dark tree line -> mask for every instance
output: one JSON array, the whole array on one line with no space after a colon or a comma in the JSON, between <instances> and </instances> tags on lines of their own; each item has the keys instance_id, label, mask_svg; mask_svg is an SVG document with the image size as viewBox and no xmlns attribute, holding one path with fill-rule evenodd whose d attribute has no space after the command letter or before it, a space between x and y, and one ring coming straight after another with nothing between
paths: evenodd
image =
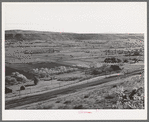
<instances>
[{"instance_id":1,"label":"dark tree line","mask_svg":"<svg viewBox=\"0 0 149 122\"><path fill-rule=\"evenodd\" d=\"M122 60L114 57L110 57L112 58L107 58L103 61L106 63L118 63L122 62Z\"/></svg>"}]
</instances>

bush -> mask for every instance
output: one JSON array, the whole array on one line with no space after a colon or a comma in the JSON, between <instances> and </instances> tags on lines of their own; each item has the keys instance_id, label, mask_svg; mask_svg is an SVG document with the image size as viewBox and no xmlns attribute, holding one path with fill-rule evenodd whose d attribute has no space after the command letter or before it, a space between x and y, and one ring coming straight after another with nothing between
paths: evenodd
<instances>
[{"instance_id":1,"label":"bush","mask_svg":"<svg viewBox=\"0 0 149 122\"><path fill-rule=\"evenodd\" d=\"M125 63L128 63L128 59L123 59L124 64Z\"/></svg>"},{"instance_id":2,"label":"bush","mask_svg":"<svg viewBox=\"0 0 149 122\"><path fill-rule=\"evenodd\" d=\"M11 76L6 76L5 79L6 84L7 83L11 81Z\"/></svg>"},{"instance_id":3,"label":"bush","mask_svg":"<svg viewBox=\"0 0 149 122\"><path fill-rule=\"evenodd\" d=\"M36 86L39 82L39 78L35 76L34 77L34 83Z\"/></svg>"},{"instance_id":4,"label":"bush","mask_svg":"<svg viewBox=\"0 0 149 122\"><path fill-rule=\"evenodd\" d=\"M111 68L114 70L112 71L121 70L119 66L117 65L111 65Z\"/></svg>"},{"instance_id":5,"label":"bush","mask_svg":"<svg viewBox=\"0 0 149 122\"><path fill-rule=\"evenodd\" d=\"M90 95L85 95L84 98L88 98L89 96Z\"/></svg>"},{"instance_id":6,"label":"bush","mask_svg":"<svg viewBox=\"0 0 149 122\"><path fill-rule=\"evenodd\" d=\"M141 54L137 51L135 51L133 55L135 56L139 56Z\"/></svg>"},{"instance_id":7,"label":"bush","mask_svg":"<svg viewBox=\"0 0 149 122\"><path fill-rule=\"evenodd\" d=\"M40 78L44 78L48 76L44 73L43 73L39 75Z\"/></svg>"},{"instance_id":8,"label":"bush","mask_svg":"<svg viewBox=\"0 0 149 122\"><path fill-rule=\"evenodd\" d=\"M121 60L121 59L117 59L117 63L123 62Z\"/></svg>"},{"instance_id":9,"label":"bush","mask_svg":"<svg viewBox=\"0 0 149 122\"><path fill-rule=\"evenodd\" d=\"M109 66L106 67L102 70L105 72L110 72L114 70Z\"/></svg>"},{"instance_id":10,"label":"bush","mask_svg":"<svg viewBox=\"0 0 149 122\"><path fill-rule=\"evenodd\" d=\"M10 93L12 93L12 89L10 89L6 87L5 88L5 94Z\"/></svg>"},{"instance_id":11,"label":"bush","mask_svg":"<svg viewBox=\"0 0 149 122\"><path fill-rule=\"evenodd\" d=\"M21 86L20 89L21 90L25 90L25 86Z\"/></svg>"},{"instance_id":12,"label":"bush","mask_svg":"<svg viewBox=\"0 0 149 122\"><path fill-rule=\"evenodd\" d=\"M72 102L68 100L69 101L65 101L64 104L70 104Z\"/></svg>"},{"instance_id":13,"label":"bush","mask_svg":"<svg viewBox=\"0 0 149 122\"><path fill-rule=\"evenodd\" d=\"M136 58L131 59L136 62L138 62L138 59Z\"/></svg>"},{"instance_id":14,"label":"bush","mask_svg":"<svg viewBox=\"0 0 149 122\"><path fill-rule=\"evenodd\" d=\"M72 109L83 109L83 105L77 105Z\"/></svg>"},{"instance_id":15,"label":"bush","mask_svg":"<svg viewBox=\"0 0 149 122\"><path fill-rule=\"evenodd\" d=\"M97 75L102 73L102 70L98 69L94 69L91 71L91 75Z\"/></svg>"},{"instance_id":16,"label":"bush","mask_svg":"<svg viewBox=\"0 0 149 122\"><path fill-rule=\"evenodd\" d=\"M126 94L124 89L122 88L124 87L118 87L117 86L116 93L118 97L118 99L116 105L113 105L113 108L118 109L144 109L144 94L143 90L144 92L143 88L134 89L129 93L131 94Z\"/></svg>"},{"instance_id":17,"label":"bush","mask_svg":"<svg viewBox=\"0 0 149 122\"><path fill-rule=\"evenodd\" d=\"M22 74L19 74L19 72L12 72L11 76L6 76L5 80L5 84L10 85L12 85L26 82L29 80Z\"/></svg>"},{"instance_id":18,"label":"bush","mask_svg":"<svg viewBox=\"0 0 149 122\"><path fill-rule=\"evenodd\" d=\"M16 78L10 76L6 76L5 79L5 85L14 85L18 83L16 79Z\"/></svg>"},{"instance_id":19,"label":"bush","mask_svg":"<svg viewBox=\"0 0 149 122\"><path fill-rule=\"evenodd\" d=\"M11 80L10 80L12 85L15 84L17 84L17 82L16 78L13 78L12 76Z\"/></svg>"},{"instance_id":20,"label":"bush","mask_svg":"<svg viewBox=\"0 0 149 122\"><path fill-rule=\"evenodd\" d=\"M27 78L22 75L17 75L19 76L16 76L17 81L24 82L28 81L27 80Z\"/></svg>"}]
</instances>

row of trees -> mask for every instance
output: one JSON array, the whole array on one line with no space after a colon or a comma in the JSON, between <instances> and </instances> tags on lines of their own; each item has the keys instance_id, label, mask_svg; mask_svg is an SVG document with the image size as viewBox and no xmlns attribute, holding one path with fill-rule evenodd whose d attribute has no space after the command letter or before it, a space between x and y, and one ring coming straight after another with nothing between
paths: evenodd
<instances>
[{"instance_id":1,"label":"row of trees","mask_svg":"<svg viewBox=\"0 0 149 122\"><path fill-rule=\"evenodd\" d=\"M64 66L59 66L61 67L49 68L51 69L46 68L42 68L38 69L39 68L33 69L33 73L37 75L39 78L49 77L50 75L57 74L61 74L71 72L77 70L77 68L66 67Z\"/></svg>"},{"instance_id":2,"label":"row of trees","mask_svg":"<svg viewBox=\"0 0 149 122\"><path fill-rule=\"evenodd\" d=\"M47 53L52 53L56 50L52 49L45 49L41 48L43 49L30 50L26 50L25 49L24 54L34 54Z\"/></svg>"},{"instance_id":3,"label":"row of trees","mask_svg":"<svg viewBox=\"0 0 149 122\"><path fill-rule=\"evenodd\" d=\"M121 54L124 54L130 56L137 56L142 55L143 49L142 49L136 50L138 49L134 50L129 51L131 50L126 51L128 50L124 51L126 50L118 50L114 49L116 50L108 50L104 51L106 52L106 55Z\"/></svg>"},{"instance_id":4,"label":"row of trees","mask_svg":"<svg viewBox=\"0 0 149 122\"><path fill-rule=\"evenodd\" d=\"M128 59L129 58L120 59L113 57L109 58L107 58L103 61L106 63L122 63L120 62L124 63L128 63L130 59L131 60L135 62L134 63L138 62L140 60L136 58Z\"/></svg>"}]
</instances>

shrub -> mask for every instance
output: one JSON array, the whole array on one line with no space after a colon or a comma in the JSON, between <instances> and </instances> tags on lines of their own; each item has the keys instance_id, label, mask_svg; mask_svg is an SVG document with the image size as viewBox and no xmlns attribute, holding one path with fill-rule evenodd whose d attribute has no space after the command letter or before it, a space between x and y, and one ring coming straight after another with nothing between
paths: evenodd
<instances>
[{"instance_id":1,"label":"shrub","mask_svg":"<svg viewBox=\"0 0 149 122\"><path fill-rule=\"evenodd\" d=\"M43 109L52 109L54 105L52 104L48 105L46 105L41 108Z\"/></svg>"},{"instance_id":2,"label":"shrub","mask_svg":"<svg viewBox=\"0 0 149 122\"><path fill-rule=\"evenodd\" d=\"M16 76L17 81L24 82L28 81L26 80L28 79L24 76L20 74L21 75Z\"/></svg>"},{"instance_id":3,"label":"shrub","mask_svg":"<svg viewBox=\"0 0 149 122\"><path fill-rule=\"evenodd\" d=\"M119 70L121 70L119 66L117 65L111 65L111 67L114 71Z\"/></svg>"},{"instance_id":4,"label":"shrub","mask_svg":"<svg viewBox=\"0 0 149 122\"><path fill-rule=\"evenodd\" d=\"M108 72L110 72L114 70L109 66L108 66L104 68L103 71Z\"/></svg>"},{"instance_id":5,"label":"shrub","mask_svg":"<svg viewBox=\"0 0 149 122\"><path fill-rule=\"evenodd\" d=\"M16 73L14 72L12 72L11 76L15 76Z\"/></svg>"},{"instance_id":6,"label":"shrub","mask_svg":"<svg viewBox=\"0 0 149 122\"><path fill-rule=\"evenodd\" d=\"M135 51L133 55L135 56L139 56L141 54L137 51Z\"/></svg>"},{"instance_id":7,"label":"shrub","mask_svg":"<svg viewBox=\"0 0 149 122\"><path fill-rule=\"evenodd\" d=\"M6 78L6 82L8 82L8 79L9 81L11 77L11 81L17 84L18 83L27 82L28 80L23 74L19 74L19 72L12 72L11 76L10 76ZM12 83L12 85L13 85L13 84Z\"/></svg>"},{"instance_id":8,"label":"shrub","mask_svg":"<svg viewBox=\"0 0 149 122\"><path fill-rule=\"evenodd\" d=\"M73 107L73 109L83 109L83 105L75 105L77 106Z\"/></svg>"},{"instance_id":9,"label":"shrub","mask_svg":"<svg viewBox=\"0 0 149 122\"><path fill-rule=\"evenodd\" d=\"M38 76L41 78L47 77L48 76L44 73L42 73Z\"/></svg>"},{"instance_id":10,"label":"shrub","mask_svg":"<svg viewBox=\"0 0 149 122\"><path fill-rule=\"evenodd\" d=\"M116 105L113 105L113 108L122 109L144 109L144 99L143 88L133 89L129 95L128 95L123 91L126 91L122 88L124 87L117 87L116 92L116 93L118 97L118 99Z\"/></svg>"},{"instance_id":11,"label":"shrub","mask_svg":"<svg viewBox=\"0 0 149 122\"><path fill-rule=\"evenodd\" d=\"M58 101L54 102L56 103L60 103L59 99Z\"/></svg>"},{"instance_id":12,"label":"shrub","mask_svg":"<svg viewBox=\"0 0 149 122\"><path fill-rule=\"evenodd\" d=\"M94 69L91 71L91 75L97 75L102 73L102 70Z\"/></svg>"},{"instance_id":13,"label":"shrub","mask_svg":"<svg viewBox=\"0 0 149 122\"><path fill-rule=\"evenodd\" d=\"M85 94L84 98L88 98L90 96L86 95Z\"/></svg>"},{"instance_id":14,"label":"shrub","mask_svg":"<svg viewBox=\"0 0 149 122\"><path fill-rule=\"evenodd\" d=\"M124 64L125 63L128 63L128 59L123 59Z\"/></svg>"},{"instance_id":15,"label":"shrub","mask_svg":"<svg viewBox=\"0 0 149 122\"><path fill-rule=\"evenodd\" d=\"M6 76L5 78L5 82L8 83L11 81L11 76Z\"/></svg>"},{"instance_id":16,"label":"shrub","mask_svg":"<svg viewBox=\"0 0 149 122\"><path fill-rule=\"evenodd\" d=\"M131 59L136 62L138 62L138 59L136 58Z\"/></svg>"},{"instance_id":17,"label":"shrub","mask_svg":"<svg viewBox=\"0 0 149 122\"><path fill-rule=\"evenodd\" d=\"M21 86L20 89L21 90L25 90L25 86Z\"/></svg>"},{"instance_id":18,"label":"shrub","mask_svg":"<svg viewBox=\"0 0 149 122\"><path fill-rule=\"evenodd\" d=\"M6 87L5 88L5 94L10 93L12 93L12 89L10 89Z\"/></svg>"},{"instance_id":19,"label":"shrub","mask_svg":"<svg viewBox=\"0 0 149 122\"><path fill-rule=\"evenodd\" d=\"M70 101L65 101L64 104L70 104L72 102Z\"/></svg>"},{"instance_id":20,"label":"shrub","mask_svg":"<svg viewBox=\"0 0 149 122\"><path fill-rule=\"evenodd\" d=\"M10 76L6 76L5 79L5 84L8 85L14 85L18 83L16 79L16 78Z\"/></svg>"},{"instance_id":21,"label":"shrub","mask_svg":"<svg viewBox=\"0 0 149 122\"><path fill-rule=\"evenodd\" d=\"M117 85L113 85L113 88L117 87Z\"/></svg>"},{"instance_id":22,"label":"shrub","mask_svg":"<svg viewBox=\"0 0 149 122\"><path fill-rule=\"evenodd\" d=\"M39 78L35 76L34 77L34 83L36 86L39 82Z\"/></svg>"},{"instance_id":23,"label":"shrub","mask_svg":"<svg viewBox=\"0 0 149 122\"><path fill-rule=\"evenodd\" d=\"M12 85L13 85L18 83L16 79L17 78L13 78L12 76L11 80L10 80Z\"/></svg>"},{"instance_id":24,"label":"shrub","mask_svg":"<svg viewBox=\"0 0 149 122\"><path fill-rule=\"evenodd\" d=\"M123 62L121 60L121 59L117 59L117 63Z\"/></svg>"}]
</instances>

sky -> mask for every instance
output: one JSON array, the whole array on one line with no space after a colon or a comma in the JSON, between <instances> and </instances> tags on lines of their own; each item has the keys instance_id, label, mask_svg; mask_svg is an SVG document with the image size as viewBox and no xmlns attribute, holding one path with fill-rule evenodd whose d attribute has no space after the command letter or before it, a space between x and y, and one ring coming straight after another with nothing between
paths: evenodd
<instances>
[{"instance_id":1,"label":"sky","mask_svg":"<svg viewBox=\"0 0 149 122\"><path fill-rule=\"evenodd\" d=\"M38 3L8 3L4 2L3 4L2 2L3 12L3 23L5 30L11 30L15 29L28 30L47 31L62 32L87 33L142 33L147 30L146 29L147 23L146 25L147 17L147 6L146 2L88 2L84 3L86 2L78 3L80 2L68 3L69 2L61 3L62 2L56 3L57 2L53 3L48 2L46 3L42 2Z\"/></svg>"}]
</instances>

